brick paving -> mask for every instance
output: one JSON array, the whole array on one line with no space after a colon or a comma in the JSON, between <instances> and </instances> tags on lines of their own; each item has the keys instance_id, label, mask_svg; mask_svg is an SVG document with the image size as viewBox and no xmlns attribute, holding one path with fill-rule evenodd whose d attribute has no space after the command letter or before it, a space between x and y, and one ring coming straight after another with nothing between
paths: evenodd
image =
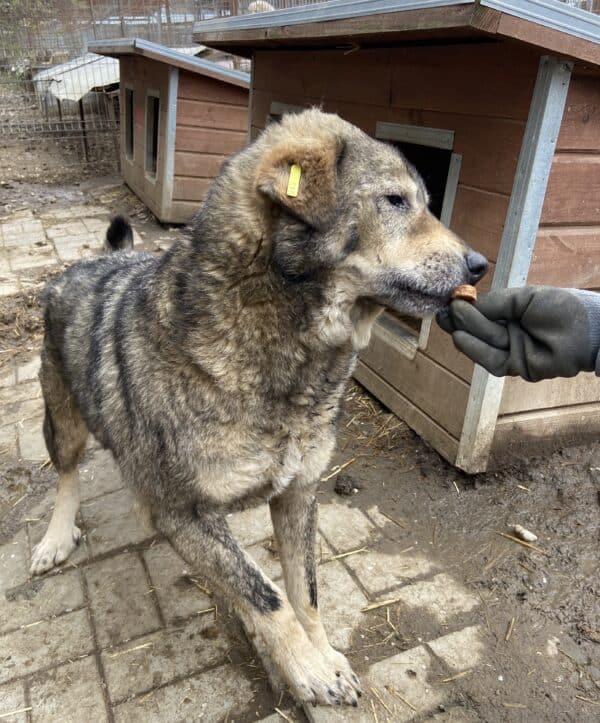
<instances>
[{"instance_id":1,"label":"brick paving","mask_svg":"<svg viewBox=\"0 0 600 723\"><path fill-rule=\"evenodd\" d=\"M29 511L26 523L0 550L0 720L10 722L88 721L101 722L284 720L279 712L252 707L265 687L264 675L250 648L204 586L167 543L132 510L132 499L108 453L91 446L82 465L82 503L78 521L84 538L68 562L40 578L30 579L28 572L31 549L44 533L55 494L51 491ZM320 508L318 571L321 609L331 641L359 666L365 694L358 709L294 708L287 700L280 709L290 720L331 721L401 721L431 719L455 723L479 720L475 713L460 706L452 682L485 660L484 638L475 614L480 601L423 549L407 548L389 536L390 521L376 506L363 510L349 503L326 501ZM63 262L90 255L102 243L108 209L83 206L56 210L38 216L23 211L0 223L0 271L2 294L14 293L28 284L25 272L43 265L59 268ZM41 464L47 459L41 433L42 401L36 377L39 360L34 356L26 362L4 368L0 377L0 444L2 454ZM431 635L406 651L390 646L389 655L372 663L369 645L360 651L360 641L390 600L407 614L422 614L430 621ZM281 567L267 544L273 534L266 505L230 515L229 522L234 534L274 579L281 577ZM390 633L397 628L389 615ZM365 610L379 601L382 607Z\"/></svg>"}]
</instances>

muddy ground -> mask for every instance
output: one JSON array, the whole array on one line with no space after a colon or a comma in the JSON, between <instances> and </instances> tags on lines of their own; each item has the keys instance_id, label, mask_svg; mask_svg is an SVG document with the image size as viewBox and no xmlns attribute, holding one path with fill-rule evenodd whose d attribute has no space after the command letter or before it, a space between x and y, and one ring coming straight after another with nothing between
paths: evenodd
<instances>
[{"instance_id":1,"label":"muddy ground","mask_svg":"<svg viewBox=\"0 0 600 723\"><path fill-rule=\"evenodd\" d=\"M460 579L480 596L482 619L495 659L491 669L505 669L504 681L490 674L462 680L461 693L486 721L533 721L522 701L534 698L546 721L598 720L600 707L600 450L596 445L563 449L546 458L533 458L506 469L470 477L455 470L404 425L389 435L389 444L377 436L389 416L358 387L346 402L339 439L347 459L358 458L348 469L350 479L345 486L359 489L349 499L364 510L375 503L399 524L386 527L386 533L407 547L414 545L440 561L441 567ZM410 648L429 638L435 623L422 617L403 617L401 609L397 609L398 649ZM538 553L498 534L511 534L512 523L520 523L537 534ZM376 412L359 417L363 439L347 427L357 405L370 405ZM389 634L384 611L380 611L380 630L360 642L369 645ZM548 644L556 646L559 673L546 662ZM576 713L571 702L576 695L594 701ZM368 650L371 661L390 654L376 644ZM324 498L335 495L335 479L327 483ZM505 707L507 695L517 702L514 708Z\"/></svg>"},{"instance_id":2,"label":"muddy ground","mask_svg":"<svg viewBox=\"0 0 600 723\"><path fill-rule=\"evenodd\" d=\"M536 721L595 721L600 715L600 445L566 448L544 457L526 458L508 468L471 477L457 471L360 387L352 384L347 393L340 422L336 463L351 462L342 473L323 483L320 496L323 501L344 494L353 506L366 510L375 502L391 519L385 533L392 540L422 549L481 598L480 622L487 632L490 660L489 671L457 680L455 699L478 713L482 721L533 721L526 702L536 700ZM143 230L149 246L165 232L127 191L108 191L100 181L66 186L24 181L3 189L0 214L26 207L42 208L45 204L68 204L83 194L92 203L132 204L129 210L137 231ZM372 626L356 633L351 657L358 671L375 661L428 639L438 624L424 616L406 616L399 604L389 609L399 633L391 636L385 610L371 612ZM10 537L22 524L30 508L54 479L52 470L8 458L0 453L0 542ZM0 301L0 351L22 345L24 354L40 344L41 317L36 294L32 291ZM535 551L502 536L512 523L519 523L538 534ZM255 712L271 709L275 703L267 689ZM27 494L27 503L14 510L14 502Z\"/></svg>"}]
</instances>

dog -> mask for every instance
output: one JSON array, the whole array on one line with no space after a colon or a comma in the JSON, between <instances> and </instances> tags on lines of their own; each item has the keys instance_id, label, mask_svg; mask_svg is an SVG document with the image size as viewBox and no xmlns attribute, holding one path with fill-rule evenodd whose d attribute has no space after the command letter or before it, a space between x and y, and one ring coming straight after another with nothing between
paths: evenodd
<instances>
[{"instance_id":1,"label":"dog","mask_svg":"<svg viewBox=\"0 0 600 723\"><path fill-rule=\"evenodd\" d=\"M44 437L58 477L57 500L47 533L33 553L31 572L38 575L66 559L81 536L75 522L79 500L77 467L90 432L113 454L125 479L150 508L156 526L193 569L199 571L234 607L259 652L300 702L357 705L361 687L346 658L329 644L319 614L314 552L317 517L316 487L331 458L341 397L360 352L368 343L373 324L384 307L419 317L445 307L455 286L476 283L486 271L486 259L471 250L429 212L427 190L418 174L395 148L375 140L337 116L310 109L270 125L254 143L225 162L187 233L161 256L128 251L130 229L123 219L116 219L106 238L114 253L74 264L44 290L45 328L40 378L45 404ZM259 497L268 499L288 595L273 583L235 541L224 518L233 505Z\"/></svg>"},{"instance_id":2,"label":"dog","mask_svg":"<svg viewBox=\"0 0 600 723\"><path fill-rule=\"evenodd\" d=\"M270 3L265 0L255 0L249 3L247 12L250 14L254 14L274 11L275 7Z\"/></svg>"}]
</instances>

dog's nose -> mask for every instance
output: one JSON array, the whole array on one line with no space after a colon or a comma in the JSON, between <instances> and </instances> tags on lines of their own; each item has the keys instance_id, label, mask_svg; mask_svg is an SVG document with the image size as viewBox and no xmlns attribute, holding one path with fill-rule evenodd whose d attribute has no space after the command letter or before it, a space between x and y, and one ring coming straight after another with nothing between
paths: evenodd
<instances>
[{"instance_id":1,"label":"dog's nose","mask_svg":"<svg viewBox=\"0 0 600 723\"><path fill-rule=\"evenodd\" d=\"M474 284L480 280L484 276L488 269L488 260L481 254L474 251L469 251L465 257L466 264L470 275L470 282Z\"/></svg>"}]
</instances>

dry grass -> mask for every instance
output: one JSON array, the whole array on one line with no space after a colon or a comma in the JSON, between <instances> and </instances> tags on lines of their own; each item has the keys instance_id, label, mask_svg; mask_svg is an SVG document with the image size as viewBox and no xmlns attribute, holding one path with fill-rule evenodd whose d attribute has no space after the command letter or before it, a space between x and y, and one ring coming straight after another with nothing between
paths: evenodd
<instances>
[{"instance_id":1,"label":"dry grass","mask_svg":"<svg viewBox=\"0 0 600 723\"><path fill-rule=\"evenodd\" d=\"M43 312L38 298L40 286L6 297L0 297L0 370L8 366L15 360L26 355L28 361L31 351L39 351L43 334ZM54 273L50 272L40 280L40 285Z\"/></svg>"},{"instance_id":2,"label":"dry grass","mask_svg":"<svg viewBox=\"0 0 600 723\"><path fill-rule=\"evenodd\" d=\"M410 432L408 426L385 408L358 384L352 382L346 391L344 406L346 415L344 421L340 425L338 436L339 448L342 452L352 444L354 448L358 450L356 457L376 457L380 460L382 455L397 449L398 445Z\"/></svg>"}]
</instances>

